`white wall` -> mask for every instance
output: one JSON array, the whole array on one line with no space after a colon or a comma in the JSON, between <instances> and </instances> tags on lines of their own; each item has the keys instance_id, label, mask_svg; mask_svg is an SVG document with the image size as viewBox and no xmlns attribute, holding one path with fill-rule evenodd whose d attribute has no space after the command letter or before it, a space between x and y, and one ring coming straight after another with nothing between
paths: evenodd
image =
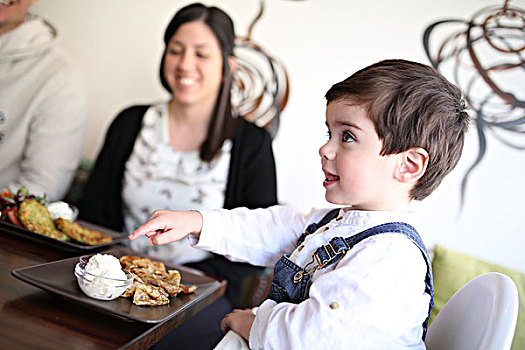
<instances>
[{"instance_id":1,"label":"white wall","mask_svg":"<svg viewBox=\"0 0 525 350\"><path fill-rule=\"evenodd\" d=\"M468 19L480 8L499 4L492 0L413 0L391 1L310 0L304 1L266 0L265 14L253 31L252 38L280 59L288 69L291 81L291 94L288 105L281 117L281 125L274 143L278 172L279 197L282 202L295 204L307 209L313 206L326 206L318 150L327 137L324 122L324 93L332 84L345 78L360 68L385 58L403 58L428 63L422 45L422 33L429 24L439 19L453 18ZM48 17L62 30L63 42L85 71L89 82L92 106L84 143L84 156L96 157L107 127L118 111L131 104L155 101L166 96L158 80L158 70L164 29L176 10L192 1L157 0L151 1L112 0L40 0L33 10ZM488 136L488 151L482 163L472 175L463 212L457 215L461 177L477 155L477 138L473 127L468 137L463 159L458 166L434 194L414 207L423 217L423 235L429 247L436 243L494 262L525 271L525 215L523 174L525 170L525 151L512 150L493 137ZM258 0L202 1L218 5L231 15L235 22L237 34L244 35L259 6ZM512 1L512 5L525 8L525 0Z\"/></svg>"}]
</instances>

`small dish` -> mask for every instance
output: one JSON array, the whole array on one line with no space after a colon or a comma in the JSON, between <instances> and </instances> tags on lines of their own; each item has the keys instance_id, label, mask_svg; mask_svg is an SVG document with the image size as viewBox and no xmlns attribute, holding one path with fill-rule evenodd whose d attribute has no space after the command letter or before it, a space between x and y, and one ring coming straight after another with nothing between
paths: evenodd
<instances>
[{"instance_id":1,"label":"small dish","mask_svg":"<svg viewBox=\"0 0 525 350\"><path fill-rule=\"evenodd\" d=\"M123 270L127 278L125 279L118 279L95 275L85 271L85 269L88 260L82 257L75 267L74 273L77 279L78 284L81 289L87 296L100 300L113 300L121 296L133 282L134 277L129 271Z\"/></svg>"}]
</instances>

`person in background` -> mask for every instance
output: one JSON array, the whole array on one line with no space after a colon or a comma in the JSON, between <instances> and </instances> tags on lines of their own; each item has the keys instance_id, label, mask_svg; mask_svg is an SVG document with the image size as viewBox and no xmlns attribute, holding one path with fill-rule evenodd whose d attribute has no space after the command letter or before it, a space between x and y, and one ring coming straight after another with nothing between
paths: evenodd
<instances>
[{"instance_id":1,"label":"person in background","mask_svg":"<svg viewBox=\"0 0 525 350\"><path fill-rule=\"evenodd\" d=\"M251 309L235 310L224 318L221 324L224 332L230 329L249 341L250 349L315 349L321 347L329 349L423 349L428 317L433 305L432 271L429 255L416 229L417 221L409 206L412 200L421 200L430 195L457 163L460 158L469 121L461 91L429 66L404 60L385 60L367 67L331 87L327 92L326 123L328 130L328 140L320 149L321 164L325 177L323 184L327 201L344 207L335 209L316 209L305 215L291 206L275 206L263 209L238 208L231 210L173 211L157 211L129 237L133 240L145 235L153 245L176 241L189 235L193 246L227 256L234 261L246 261L265 266L275 265L272 286L267 300L262 303L254 314Z\"/></svg>"},{"instance_id":2,"label":"person in background","mask_svg":"<svg viewBox=\"0 0 525 350\"><path fill-rule=\"evenodd\" d=\"M229 16L218 8L195 3L179 9L167 27L164 36L165 49L160 66L160 79L163 86L171 95L170 101L129 107L121 112L111 124L79 204L80 218L120 231L133 232L155 209L202 209L246 207L253 208L266 207L277 204L276 174L271 137L267 131L248 122L233 111L230 100L232 76L237 64L233 56L235 35L233 23ZM174 344L183 348L185 338L190 349L211 348L222 337L218 323L225 313L241 303L243 282L251 276L259 274L265 269L245 263L234 263L223 257L192 247L185 240L162 247L151 247L145 239L132 242L131 249L174 264L183 264L228 280L226 295L178 329L172 336Z\"/></svg>"},{"instance_id":3,"label":"person in background","mask_svg":"<svg viewBox=\"0 0 525 350\"><path fill-rule=\"evenodd\" d=\"M66 52L58 46L59 34L55 26L41 17L28 13L29 8L35 4L37 0L12 0L0 4L0 189L5 188L14 193L23 185L32 193L39 196L47 195L48 200L58 200L63 198L71 182L81 154L82 140L88 112L88 94L87 85L84 75Z\"/></svg>"}]
</instances>

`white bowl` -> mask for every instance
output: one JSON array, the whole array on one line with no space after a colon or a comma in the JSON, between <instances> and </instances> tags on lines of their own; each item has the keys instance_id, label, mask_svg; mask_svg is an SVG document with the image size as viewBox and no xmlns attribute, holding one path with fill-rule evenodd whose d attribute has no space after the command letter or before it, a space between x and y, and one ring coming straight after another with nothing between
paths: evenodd
<instances>
[{"instance_id":1,"label":"white bowl","mask_svg":"<svg viewBox=\"0 0 525 350\"><path fill-rule=\"evenodd\" d=\"M127 279L118 279L95 275L85 271L85 267L88 261L86 258L82 257L79 263L76 264L74 273L77 278L78 285L85 294L90 297L101 300L112 300L117 298L122 295L133 282L134 277L129 271L123 270L126 275Z\"/></svg>"}]
</instances>

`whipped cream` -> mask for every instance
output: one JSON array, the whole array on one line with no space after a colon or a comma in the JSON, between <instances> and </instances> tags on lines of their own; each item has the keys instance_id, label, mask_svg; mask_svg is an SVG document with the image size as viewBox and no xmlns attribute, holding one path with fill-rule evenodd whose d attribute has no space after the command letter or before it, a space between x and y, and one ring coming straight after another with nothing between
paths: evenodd
<instances>
[{"instance_id":1,"label":"whipped cream","mask_svg":"<svg viewBox=\"0 0 525 350\"><path fill-rule=\"evenodd\" d=\"M47 205L47 208L53 220L55 220L58 218L62 218L69 221L75 221L76 219L76 214L75 212L68 203L61 201L56 201L58 202L53 202Z\"/></svg>"},{"instance_id":2,"label":"whipped cream","mask_svg":"<svg viewBox=\"0 0 525 350\"><path fill-rule=\"evenodd\" d=\"M84 268L76 268L75 273L78 277L79 285L84 292L91 297L104 300L111 300L123 294L130 282L128 277L121 267L120 262L115 256L108 254L100 254L100 253L91 257L86 264Z\"/></svg>"},{"instance_id":3,"label":"whipped cream","mask_svg":"<svg viewBox=\"0 0 525 350\"><path fill-rule=\"evenodd\" d=\"M99 279L98 277L102 277L109 278L113 279L126 280L127 278L124 272L121 267L120 261L115 256L108 254L96 254L89 259L85 267L85 271L93 275L98 276L94 278Z\"/></svg>"}]
</instances>

